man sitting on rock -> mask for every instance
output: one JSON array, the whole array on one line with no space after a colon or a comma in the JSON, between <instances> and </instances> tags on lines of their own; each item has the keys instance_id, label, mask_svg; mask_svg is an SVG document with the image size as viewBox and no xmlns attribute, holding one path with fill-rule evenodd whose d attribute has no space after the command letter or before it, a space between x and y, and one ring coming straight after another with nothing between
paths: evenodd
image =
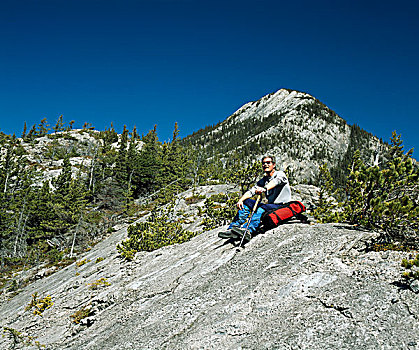
<instances>
[{"instance_id":1,"label":"man sitting on rock","mask_svg":"<svg viewBox=\"0 0 419 350\"><path fill-rule=\"evenodd\" d=\"M236 205L239 210L233 221L229 226L227 231L219 232L218 237L228 239L228 238L237 239L242 237L245 231L242 227L245 226L247 219L255 204L255 200L249 199L256 194L260 194L264 193L269 204L260 204L254 213L250 222L249 227L244 240L249 241L259 226L262 214L265 210L276 209L282 204L291 201L291 190L286 176L284 172L275 170L276 165L274 156L264 156L262 159L262 167L265 174L263 178L258 181L256 185L246 192L239 200Z\"/></svg>"}]
</instances>

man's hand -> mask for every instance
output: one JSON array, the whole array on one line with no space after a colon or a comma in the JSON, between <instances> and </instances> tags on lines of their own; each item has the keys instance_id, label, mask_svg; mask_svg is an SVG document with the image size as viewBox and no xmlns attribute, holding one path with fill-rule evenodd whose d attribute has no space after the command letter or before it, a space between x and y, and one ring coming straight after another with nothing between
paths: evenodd
<instances>
[{"instance_id":1,"label":"man's hand","mask_svg":"<svg viewBox=\"0 0 419 350\"><path fill-rule=\"evenodd\" d=\"M239 210L243 210L244 209L244 205L242 200L240 199L236 204L236 205Z\"/></svg>"},{"instance_id":2,"label":"man's hand","mask_svg":"<svg viewBox=\"0 0 419 350\"><path fill-rule=\"evenodd\" d=\"M262 187L257 187L255 192L257 193L255 194L261 194L265 192L266 192L266 188Z\"/></svg>"}]
</instances>

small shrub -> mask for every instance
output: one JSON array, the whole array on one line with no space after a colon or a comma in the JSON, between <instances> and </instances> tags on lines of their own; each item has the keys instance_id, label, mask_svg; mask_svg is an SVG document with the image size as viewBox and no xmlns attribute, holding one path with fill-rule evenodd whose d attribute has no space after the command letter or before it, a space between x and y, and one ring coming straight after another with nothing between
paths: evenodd
<instances>
[{"instance_id":1,"label":"small shrub","mask_svg":"<svg viewBox=\"0 0 419 350\"><path fill-rule=\"evenodd\" d=\"M88 306L84 306L79 310L74 313L75 314L70 315L71 318L73 318L73 323L78 324L79 324L81 320L92 315L91 309L90 305Z\"/></svg>"},{"instance_id":2,"label":"small shrub","mask_svg":"<svg viewBox=\"0 0 419 350\"><path fill-rule=\"evenodd\" d=\"M419 280L419 253L416 257L416 258L408 260L409 259L403 259L401 265L403 267L407 270L409 270L403 273L403 277L407 279L415 279Z\"/></svg>"},{"instance_id":3,"label":"small shrub","mask_svg":"<svg viewBox=\"0 0 419 350\"><path fill-rule=\"evenodd\" d=\"M28 311L33 309L33 314L36 315L42 316L43 312L53 306L52 298L49 294L45 298L38 297L38 293L36 291L33 295L32 293L32 299L30 303L26 306L25 311Z\"/></svg>"},{"instance_id":4,"label":"small shrub","mask_svg":"<svg viewBox=\"0 0 419 350\"><path fill-rule=\"evenodd\" d=\"M96 263L98 263L106 259L102 257L98 257L95 262Z\"/></svg>"},{"instance_id":5,"label":"small shrub","mask_svg":"<svg viewBox=\"0 0 419 350\"><path fill-rule=\"evenodd\" d=\"M239 193L228 194L220 193L221 194L214 195L207 199L205 202L203 213L205 217L202 223L204 231L210 230L225 224L231 221L234 217L237 211L236 204L239 198Z\"/></svg>"},{"instance_id":6,"label":"small shrub","mask_svg":"<svg viewBox=\"0 0 419 350\"><path fill-rule=\"evenodd\" d=\"M80 267L88 263L89 261L90 263L90 260L84 259L83 260L76 262L76 266L79 267Z\"/></svg>"},{"instance_id":7,"label":"small shrub","mask_svg":"<svg viewBox=\"0 0 419 350\"><path fill-rule=\"evenodd\" d=\"M129 238L117 245L117 249L124 258L128 260L132 260L136 252L141 251L152 251L168 245L179 244L188 241L197 234L195 233L184 230L179 220L176 220L170 217L170 213L172 213L173 209L170 205L170 207L158 212L153 212L146 222L141 222L128 227L128 234Z\"/></svg>"},{"instance_id":8,"label":"small shrub","mask_svg":"<svg viewBox=\"0 0 419 350\"><path fill-rule=\"evenodd\" d=\"M193 196L185 198L185 201L187 205L195 204L203 199L205 199L205 195L193 195Z\"/></svg>"},{"instance_id":9,"label":"small shrub","mask_svg":"<svg viewBox=\"0 0 419 350\"><path fill-rule=\"evenodd\" d=\"M335 199L337 192L334 188L334 185L332 177L328 168L327 163L325 163L319 167L319 187L320 189L318 193L319 198L316 204L316 208L313 213L313 215L317 221L321 223L330 222L340 222L339 212L337 210L338 205Z\"/></svg>"},{"instance_id":10,"label":"small shrub","mask_svg":"<svg viewBox=\"0 0 419 350\"><path fill-rule=\"evenodd\" d=\"M53 249L47 253L47 258L50 264L55 264L59 262L63 259L65 252L63 251L59 251L55 248Z\"/></svg>"},{"instance_id":11,"label":"small shrub","mask_svg":"<svg viewBox=\"0 0 419 350\"><path fill-rule=\"evenodd\" d=\"M99 287L104 286L108 286L112 284L108 282L106 278L101 278L93 282L88 284L90 290L97 290Z\"/></svg>"},{"instance_id":12,"label":"small shrub","mask_svg":"<svg viewBox=\"0 0 419 350\"><path fill-rule=\"evenodd\" d=\"M241 193L245 193L255 183L259 177L261 172L260 162L254 162L245 166L239 159L235 165L231 167L232 171L227 173L225 180L236 184L240 186Z\"/></svg>"},{"instance_id":13,"label":"small shrub","mask_svg":"<svg viewBox=\"0 0 419 350\"><path fill-rule=\"evenodd\" d=\"M7 292L13 292L17 290L19 286L17 281L14 278L7 289Z\"/></svg>"},{"instance_id":14,"label":"small shrub","mask_svg":"<svg viewBox=\"0 0 419 350\"><path fill-rule=\"evenodd\" d=\"M402 251L407 252L411 251L411 247L400 244L392 243L384 243L382 244L376 243L372 245L371 250L374 251L378 252L379 251L389 251L387 250L396 251Z\"/></svg>"}]
</instances>

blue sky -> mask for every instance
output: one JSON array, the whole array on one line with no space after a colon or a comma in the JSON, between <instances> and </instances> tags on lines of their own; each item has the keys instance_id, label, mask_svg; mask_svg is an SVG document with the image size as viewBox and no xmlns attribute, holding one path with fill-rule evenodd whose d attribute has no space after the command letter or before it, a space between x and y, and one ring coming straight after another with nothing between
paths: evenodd
<instances>
[{"instance_id":1,"label":"blue sky","mask_svg":"<svg viewBox=\"0 0 419 350\"><path fill-rule=\"evenodd\" d=\"M81 127L86 121L102 131L113 123L119 132L125 123L130 130L135 124L140 133L145 133L156 124L160 140L170 140L175 122L179 122L181 137L224 119L242 105L282 88L293 89L309 93L327 105L351 124L355 123L388 142L393 129L402 134L406 148L418 147L419 44L418 1L283 1L155 0L149 1L65 0L1 0L0 8L0 130L20 136L25 120L29 127L46 117L52 125L62 113L65 121L76 120L75 127Z\"/></svg>"}]
</instances>

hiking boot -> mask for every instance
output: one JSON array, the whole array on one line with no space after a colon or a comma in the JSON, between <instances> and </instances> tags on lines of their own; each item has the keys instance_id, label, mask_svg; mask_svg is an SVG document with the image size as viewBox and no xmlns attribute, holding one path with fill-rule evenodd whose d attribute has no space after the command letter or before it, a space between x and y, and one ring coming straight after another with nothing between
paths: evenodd
<instances>
[{"instance_id":1,"label":"hiking boot","mask_svg":"<svg viewBox=\"0 0 419 350\"><path fill-rule=\"evenodd\" d=\"M246 230L242 228L237 227L233 227L231 230L241 238L242 238ZM252 237L251 233L250 232L246 232L244 239L246 241L250 241Z\"/></svg>"},{"instance_id":2,"label":"hiking boot","mask_svg":"<svg viewBox=\"0 0 419 350\"><path fill-rule=\"evenodd\" d=\"M228 230L226 231L222 231L218 233L218 237L225 239L237 239L241 237L240 235L235 232L231 231L233 230Z\"/></svg>"}]
</instances>

